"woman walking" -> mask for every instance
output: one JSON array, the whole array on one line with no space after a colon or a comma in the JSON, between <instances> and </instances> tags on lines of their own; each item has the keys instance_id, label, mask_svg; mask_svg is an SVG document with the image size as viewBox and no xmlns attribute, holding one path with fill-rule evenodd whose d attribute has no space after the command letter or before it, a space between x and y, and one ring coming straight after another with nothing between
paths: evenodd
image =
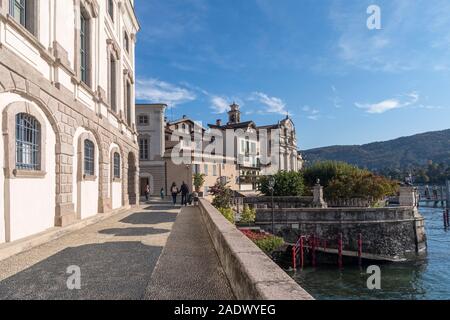
<instances>
[{"instance_id":1,"label":"woman walking","mask_svg":"<svg viewBox=\"0 0 450 320\"><path fill-rule=\"evenodd\" d=\"M147 183L145 190L145 195L147 203L149 200L150 191L150 187Z\"/></svg>"},{"instance_id":2,"label":"woman walking","mask_svg":"<svg viewBox=\"0 0 450 320\"><path fill-rule=\"evenodd\" d=\"M171 187L171 192L173 200L173 201L174 206L177 202L177 196L179 192L178 188L175 182L174 181Z\"/></svg>"}]
</instances>

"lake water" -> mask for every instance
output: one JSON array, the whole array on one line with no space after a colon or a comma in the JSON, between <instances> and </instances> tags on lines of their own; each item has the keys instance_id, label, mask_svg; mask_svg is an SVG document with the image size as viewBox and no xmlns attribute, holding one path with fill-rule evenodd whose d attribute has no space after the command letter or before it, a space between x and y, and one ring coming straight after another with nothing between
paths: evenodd
<instances>
[{"instance_id":1,"label":"lake water","mask_svg":"<svg viewBox=\"0 0 450 320\"><path fill-rule=\"evenodd\" d=\"M443 215L443 208L429 209L421 208L420 212L426 219L426 229L428 240L428 252L426 256L413 262L386 264L380 265L381 271L381 290L369 290L366 283L369 276L365 268L345 266L342 271L333 266L321 266L315 269L309 268L291 274L297 282L315 298L319 300L338 299L381 299L420 300L427 299L450 300L450 232L444 230Z\"/></svg>"}]
</instances>

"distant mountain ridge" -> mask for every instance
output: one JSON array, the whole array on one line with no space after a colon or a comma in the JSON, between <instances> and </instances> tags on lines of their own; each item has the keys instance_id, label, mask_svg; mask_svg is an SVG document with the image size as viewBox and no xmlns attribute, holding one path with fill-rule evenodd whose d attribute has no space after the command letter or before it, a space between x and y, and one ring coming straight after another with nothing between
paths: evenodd
<instances>
[{"instance_id":1,"label":"distant mountain ridge","mask_svg":"<svg viewBox=\"0 0 450 320\"><path fill-rule=\"evenodd\" d=\"M443 163L450 164L450 128L448 130L429 132L382 142L378 142L362 145L333 146L313 149L302 151L302 154L308 163L312 163L322 160L328 160L343 161L363 168L367 168L371 170L378 170L386 168L405 168L411 166L424 166L431 160L436 163Z\"/></svg>"}]
</instances>

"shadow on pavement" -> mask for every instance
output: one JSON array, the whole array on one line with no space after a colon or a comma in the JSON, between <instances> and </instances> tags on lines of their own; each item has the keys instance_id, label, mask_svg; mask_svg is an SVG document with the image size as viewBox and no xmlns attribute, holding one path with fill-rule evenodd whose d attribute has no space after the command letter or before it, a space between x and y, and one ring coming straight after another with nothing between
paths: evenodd
<instances>
[{"instance_id":1,"label":"shadow on pavement","mask_svg":"<svg viewBox=\"0 0 450 320\"><path fill-rule=\"evenodd\" d=\"M159 229L148 227L144 227L146 228L119 228L107 229L99 231L100 234L112 235L120 237L143 236L151 235L162 234L170 232L170 230L163 229Z\"/></svg>"},{"instance_id":2,"label":"shadow on pavement","mask_svg":"<svg viewBox=\"0 0 450 320\"><path fill-rule=\"evenodd\" d=\"M161 211L168 210L180 209L181 207L182 206L165 205L167 206L161 205L154 205L156 206L150 205L152 206L145 207L143 210Z\"/></svg>"},{"instance_id":3,"label":"shadow on pavement","mask_svg":"<svg viewBox=\"0 0 450 320\"><path fill-rule=\"evenodd\" d=\"M0 300L13 300L18 299L37 300L48 299L52 300L85 299L93 300L106 299L141 299L143 295L157 261L162 251L162 247L147 246L139 242L111 242L113 243L82 245L78 247L68 248L7 279L0 282ZM81 271L81 290L69 290L66 283L71 274L65 273L69 266L79 266Z\"/></svg>"},{"instance_id":4,"label":"shadow on pavement","mask_svg":"<svg viewBox=\"0 0 450 320\"><path fill-rule=\"evenodd\" d=\"M171 222L175 222L177 217L177 213L160 212L138 212L140 213L135 213L121 220L120 222L129 224L138 225L149 225L154 224Z\"/></svg>"}]
</instances>

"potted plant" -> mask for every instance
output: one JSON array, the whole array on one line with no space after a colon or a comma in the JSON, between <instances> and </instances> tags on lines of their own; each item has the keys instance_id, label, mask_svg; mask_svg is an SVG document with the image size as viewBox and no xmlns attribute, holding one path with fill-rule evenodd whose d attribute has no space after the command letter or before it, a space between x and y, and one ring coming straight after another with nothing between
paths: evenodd
<instances>
[{"instance_id":1,"label":"potted plant","mask_svg":"<svg viewBox=\"0 0 450 320\"><path fill-rule=\"evenodd\" d=\"M193 177L193 182L195 189L196 192L200 194L202 186L204 185L205 181L205 174L196 173Z\"/></svg>"}]
</instances>

